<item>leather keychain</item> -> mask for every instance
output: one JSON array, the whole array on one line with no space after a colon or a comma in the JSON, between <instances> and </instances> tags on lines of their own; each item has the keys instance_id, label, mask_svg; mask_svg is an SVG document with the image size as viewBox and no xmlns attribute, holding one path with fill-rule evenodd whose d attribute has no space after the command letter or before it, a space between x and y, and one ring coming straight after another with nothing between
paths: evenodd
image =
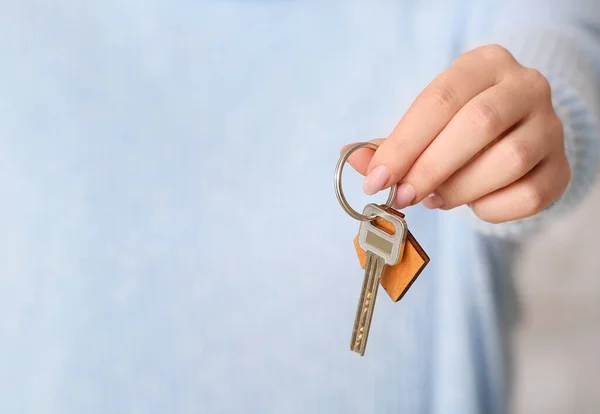
<instances>
[{"instance_id":1,"label":"leather keychain","mask_svg":"<svg viewBox=\"0 0 600 414\"><path fill-rule=\"evenodd\" d=\"M409 230L407 236L403 249L403 253L400 261L396 264L392 266L385 266L380 280L380 284L385 290L393 301L397 302L401 299L429 262L429 257ZM375 225L391 234L394 232L394 226L378 216L375 220ZM364 268L366 258L366 254L358 245L358 236L354 239L354 243L361 267ZM406 215L382 204L382 206L387 212L404 218Z\"/></svg>"}]
</instances>

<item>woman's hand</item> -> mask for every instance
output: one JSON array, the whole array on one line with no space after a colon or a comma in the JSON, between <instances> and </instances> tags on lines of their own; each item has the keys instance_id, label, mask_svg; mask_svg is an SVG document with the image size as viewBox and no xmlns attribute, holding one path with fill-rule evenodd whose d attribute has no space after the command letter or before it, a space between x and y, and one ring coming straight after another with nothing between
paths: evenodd
<instances>
[{"instance_id":1,"label":"woman's hand","mask_svg":"<svg viewBox=\"0 0 600 414\"><path fill-rule=\"evenodd\" d=\"M475 49L461 56L420 94L388 138L372 141L379 145L378 150L360 149L350 157L349 162L360 173L366 175L364 190L367 194L373 194L395 183L399 183L395 207L401 208L421 202L428 208L450 209L468 203L477 216L486 221L496 223L524 218L538 213L561 196L570 180L570 168L565 155L562 125L552 106L550 86L545 77L537 71L521 66L508 51L499 46L491 45Z\"/></svg>"}]
</instances>

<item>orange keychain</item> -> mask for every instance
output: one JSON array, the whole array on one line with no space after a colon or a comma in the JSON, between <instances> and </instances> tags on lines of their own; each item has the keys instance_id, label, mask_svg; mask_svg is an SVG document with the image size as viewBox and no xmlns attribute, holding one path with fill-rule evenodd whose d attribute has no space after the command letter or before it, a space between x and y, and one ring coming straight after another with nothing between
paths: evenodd
<instances>
[{"instance_id":1,"label":"orange keychain","mask_svg":"<svg viewBox=\"0 0 600 414\"><path fill-rule=\"evenodd\" d=\"M392 266L385 266L380 281L381 286L384 288L392 300L396 302L400 300L423 270L430 260L427 254L416 240L410 231L408 231L401 258L399 262ZM354 238L354 243L361 267L364 268L366 259L366 253L361 248L358 243L358 235ZM390 223L379 217L375 218L376 226L381 228L391 233L394 233L394 226ZM390 213L398 215L404 219L404 214L386 206L380 206Z\"/></svg>"}]
</instances>

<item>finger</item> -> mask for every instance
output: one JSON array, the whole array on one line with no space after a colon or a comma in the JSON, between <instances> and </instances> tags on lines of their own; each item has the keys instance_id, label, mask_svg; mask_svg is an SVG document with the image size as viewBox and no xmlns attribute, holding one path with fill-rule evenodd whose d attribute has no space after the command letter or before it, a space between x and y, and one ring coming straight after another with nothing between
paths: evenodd
<instances>
[{"instance_id":1,"label":"finger","mask_svg":"<svg viewBox=\"0 0 600 414\"><path fill-rule=\"evenodd\" d=\"M415 162L402 181L413 186L416 195L412 203L418 203L431 193L480 152L495 139L532 112L534 101L531 94L518 82L501 82L478 95L466 104L447 125L444 129Z\"/></svg>"},{"instance_id":2,"label":"finger","mask_svg":"<svg viewBox=\"0 0 600 414\"><path fill-rule=\"evenodd\" d=\"M498 223L516 220L532 216L546 208L562 195L570 179L570 169L566 157L558 153L545 159L529 173L514 183L510 185L473 202L471 207L477 216L486 222Z\"/></svg>"},{"instance_id":3,"label":"finger","mask_svg":"<svg viewBox=\"0 0 600 414\"><path fill-rule=\"evenodd\" d=\"M360 148L350 155L347 161L357 172L363 175L366 175L367 168L369 163L375 152L373 149L367 148ZM383 138L380 138L369 141L379 146L384 140ZM344 152L349 146L353 145L353 143L346 145L341 149L340 154Z\"/></svg>"},{"instance_id":4,"label":"finger","mask_svg":"<svg viewBox=\"0 0 600 414\"><path fill-rule=\"evenodd\" d=\"M369 175L365 181L365 192L374 193L400 180L418 157L462 107L475 96L500 81L500 76L508 65L518 65L510 53L499 46L487 46L467 53L455 61L453 65L431 82L416 99L387 140L382 143L369 164L368 171Z\"/></svg>"},{"instance_id":5,"label":"finger","mask_svg":"<svg viewBox=\"0 0 600 414\"><path fill-rule=\"evenodd\" d=\"M436 189L441 201L437 200L436 208L449 209L471 202L513 183L528 173L545 158L562 140L562 125L559 119L550 120L546 117L537 116L520 124L470 163L458 171ZM432 207L429 203L425 203L425 207Z\"/></svg>"}]
</instances>

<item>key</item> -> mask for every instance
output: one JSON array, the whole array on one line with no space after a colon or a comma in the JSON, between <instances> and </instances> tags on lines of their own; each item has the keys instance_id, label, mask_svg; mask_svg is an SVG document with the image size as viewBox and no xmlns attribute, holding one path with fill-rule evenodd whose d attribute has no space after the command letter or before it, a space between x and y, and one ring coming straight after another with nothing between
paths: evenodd
<instances>
[{"instance_id":1,"label":"key","mask_svg":"<svg viewBox=\"0 0 600 414\"><path fill-rule=\"evenodd\" d=\"M354 323L350 349L364 356L378 290L379 282L385 266L394 266L401 258L407 234L407 227L403 218L398 215L393 214L374 204L368 204L362 213L366 216L375 215L394 226L393 234L375 225L375 221L362 221L359 229L358 244L366 254L366 259L364 268L365 274Z\"/></svg>"},{"instance_id":2,"label":"key","mask_svg":"<svg viewBox=\"0 0 600 414\"><path fill-rule=\"evenodd\" d=\"M385 266L383 273L380 279L380 284L388 294L391 299L396 302L401 299L424 269L429 262L430 258L408 229L406 240L401 259L394 266ZM366 260L366 254L362 248L358 245L358 235L354 238L354 243L361 267L365 268ZM376 225L389 231L393 231L393 225L380 218L375 218ZM397 211L392 208L383 205L379 206L392 214L398 215L399 217L404 218L404 214Z\"/></svg>"}]
</instances>

